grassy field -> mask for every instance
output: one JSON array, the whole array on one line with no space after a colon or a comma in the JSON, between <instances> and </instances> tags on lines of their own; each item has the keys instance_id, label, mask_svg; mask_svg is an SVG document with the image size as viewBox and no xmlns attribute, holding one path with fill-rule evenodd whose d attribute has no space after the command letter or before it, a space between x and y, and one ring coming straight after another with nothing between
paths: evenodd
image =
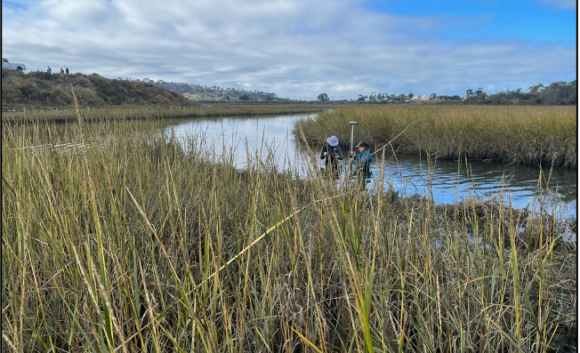
<instances>
[{"instance_id":1,"label":"grassy field","mask_svg":"<svg viewBox=\"0 0 580 353\"><path fill-rule=\"evenodd\" d=\"M2 352L114 351L311 352L539 352L574 351L577 339L577 243L562 239L567 228L550 217L529 214L490 202L436 206L427 198L404 199L389 191L373 196L356 188L337 188L316 174L303 181L276 171L267 162L243 171L234 169L230 160L219 160L198 141L191 139L192 155L186 155L172 137L155 135L156 120L119 124L109 118L100 124L71 124L63 139L79 143L68 149L48 148L38 151L18 147L53 144L55 132L52 124L36 123L30 126L2 125ZM363 117L348 115L363 127Z\"/></svg>"},{"instance_id":2,"label":"grassy field","mask_svg":"<svg viewBox=\"0 0 580 353\"><path fill-rule=\"evenodd\" d=\"M295 134L300 135L300 129L310 144L322 144L327 136L336 135L345 148L349 144L351 132L348 122L353 120L360 123L354 127L356 140L365 140L371 144L371 152L387 143L404 131L392 144L393 152L421 154L441 159L460 159L467 158L472 161L486 160L549 167L577 169L577 119L575 106L462 106L444 105L430 106L375 105L343 107L320 115L316 118L303 119L296 125ZM389 154L392 147L388 147Z\"/></svg>"},{"instance_id":3,"label":"grassy field","mask_svg":"<svg viewBox=\"0 0 580 353\"><path fill-rule=\"evenodd\" d=\"M205 104L193 107L131 107L113 108L81 109L84 120L89 122L120 120L143 120L177 118L186 118L220 116L254 116L278 114L295 114L319 112L329 108L329 106L302 104ZM9 123L52 122L65 122L78 121L75 109L69 109L65 110L30 109L22 111L2 113L2 122Z\"/></svg>"}]
</instances>

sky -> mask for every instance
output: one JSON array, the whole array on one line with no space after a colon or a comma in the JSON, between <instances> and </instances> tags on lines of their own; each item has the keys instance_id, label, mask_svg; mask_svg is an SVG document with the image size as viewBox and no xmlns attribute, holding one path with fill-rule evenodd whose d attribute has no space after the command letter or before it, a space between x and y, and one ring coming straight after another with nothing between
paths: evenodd
<instances>
[{"instance_id":1,"label":"sky","mask_svg":"<svg viewBox=\"0 0 580 353\"><path fill-rule=\"evenodd\" d=\"M374 93L428 95L432 94L465 96L466 90L482 88L488 94L521 88L526 92L533 84L575 80L577 75L577 6L575 0L415 0L411 1L334 0L328 1L306 0L279 1L275 0L194 0L2 0L2 57L27 65L29 71L45 71L49 65L55 72L65 65L73 72L95 73L108 78L148 79L269 92L283 98L315 100L321 92L333 99L353 99Z\"/></svg>"}]
</instances>

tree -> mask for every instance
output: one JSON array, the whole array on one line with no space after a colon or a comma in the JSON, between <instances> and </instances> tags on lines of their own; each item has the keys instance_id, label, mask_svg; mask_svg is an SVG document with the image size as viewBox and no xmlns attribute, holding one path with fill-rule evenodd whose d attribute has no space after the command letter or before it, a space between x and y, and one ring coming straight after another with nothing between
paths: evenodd
<instances>
[{"instance_id":1,"label":"tree","mask_svg":"<svg viewBox=\"0 0 580 353\"><path fill-rule=\"evenodd\" d=\"M360 94L359 95L359 99L358 97L357 101L364 102L368 97L369 96L364 96Z\"/></svg>"},{"instance_id":2,"label":"tree","mask_svg":"<svg viewBox=\"0 0 580 353\"><path fill-rule=\"evenodd\" d=\"M251 98L246 94L243 95L238 98L241 100L248 100Z\"/></svg>"},{"instance_id":3,"label":"tree","mask_svg":"<svg viewBox=\"0 0 580 353\"><path fill-rule=\"evenodd\" d=\"M433 93L430 95L430 99L434 99L437 98L437 93Z\"/></svg>"},{"instance_id":4,"label":"tree","mask_svg":"<svg viewBox=\"0 0 580 353\"><path fill-rule=\"evenodd\" d=\"M567 83L563 81L556 81L558 82L553 82L548 86L543 89L541 93L541 99L543 104L552 105L558 104L564 98L565 94L564 89Z\"/></svg>"},{"instance_id":5,"label":"tree","mask_svg":"<svg viewBox=\"0 0 580 353\"><path fill-rule=\"evenodd\" d=\"M325 101L329 101L329 98L327 94L326 93L322 93L318 95L317 99L324 102Z\"/></svg>"},{"instance_id":6,"label":"tree","mask_svg":"<svg viewBox=\"0 0 580 353\"><path fill-rule=\"evenodd\" d=\"M409 99L413 98L414 96L413 92L410 92L408 96Z\"/></svg>"},{"instance_id":7,"label":"tree","mask_svg":"<svg viewBox=\"0 0 580 353\"><path fill-rule=\"evenodd\" d=\"M541 91L539 90L545 86L541 83L538 84L530 87L529 88L530 93L534 94L534 95Z\"/></svg>"}]
</instances>

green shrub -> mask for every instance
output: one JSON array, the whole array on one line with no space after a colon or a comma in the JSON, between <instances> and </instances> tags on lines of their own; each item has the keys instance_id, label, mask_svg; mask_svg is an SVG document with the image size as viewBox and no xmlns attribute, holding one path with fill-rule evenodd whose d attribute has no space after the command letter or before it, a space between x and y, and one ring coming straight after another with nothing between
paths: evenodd
<instances>
[{"instance_id":1,"label":"green shrub","mask_svg":"<svg viewBox=\"0 0 580 353\"><path fill-rule=\"evenodd\" d=\"M2 90L2 103L5 104L12 104L18 102L21 95L20 90L15 87L12 85L3 85Z\"/></svg>"},{"instance_id":2,"label":"green shrub","mask_svg":"<svg viewBox=\"0 0 580 353\"><path fill-rule=\"evenodd\" d=\"M86 77L95 87L104 87L111 81L95 73L94 73Z\"/></svg>"},{"instance_id":3,"label":"green shrub","mask_svg":"<svg viewBox=\"0 0 580 353\"><path fill-rule=\"evenodd\" d=\"M80 76L80 75L76 77L75 77L73 81L73 85L82 87L89 88L93 86L92 82L87 78L84 76Z\"/></svg>"},{"instance_id":4,"label":"green shrub","mask_svg":"<svg viewBox=\"0 0 580 353\"><path fill-rule=\"evenodd\" d=\"M97 106L105 104L104 100L100 97L92 90L88 88L82 87L75 87L74 90L77 100L79 105L84 106Z\"/></svg>"},{"instance_id":5,"label":"green shrub","mask_svg":"<svg viewBox=\"0 0 580 353\"><path fill-rule=\"evenodd\" d=\"M58 105L65 105L73 103L73 99L71 95L62 89L58 87L53 87L47 91L47 98L50 103Z\"/></svg>"}]
</instances>

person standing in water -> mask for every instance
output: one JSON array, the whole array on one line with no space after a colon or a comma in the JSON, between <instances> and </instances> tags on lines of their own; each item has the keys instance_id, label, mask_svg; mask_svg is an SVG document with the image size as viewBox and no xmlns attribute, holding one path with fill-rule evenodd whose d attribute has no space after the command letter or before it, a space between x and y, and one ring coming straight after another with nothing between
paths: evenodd
<instances>
[{"instance_id":1,"label":"person standing in water","mask_svg":"<svg viewBox=\"0 0 580 353\"><path fill-rule=\"evenodd\" d=\"M365 180L372 177L372 173L370 169L370 164L372 161L372 156L368 150L371 146L365 141L361 141L355 146L358 150L355 156L350 158L350 162L354 163L355 169L354 173L355 177L360 178L363 186L365 185Z\"/></svg>"},{"instance_id":2,"label":"person standing in water","mask_svg":"<svg viewBox=\"0 0 580 353\"><path fill-rule=\"evenodd\" d=\"M326 168L326 172L331 174L334 178L339 176L340 172L339 160L343 159L342 151L339 145L339 141L337 137L333 135L326 140L327 143L323 146L323 148L321 152L320 159L325 160Z\"/></svg>"}]
</instances>

